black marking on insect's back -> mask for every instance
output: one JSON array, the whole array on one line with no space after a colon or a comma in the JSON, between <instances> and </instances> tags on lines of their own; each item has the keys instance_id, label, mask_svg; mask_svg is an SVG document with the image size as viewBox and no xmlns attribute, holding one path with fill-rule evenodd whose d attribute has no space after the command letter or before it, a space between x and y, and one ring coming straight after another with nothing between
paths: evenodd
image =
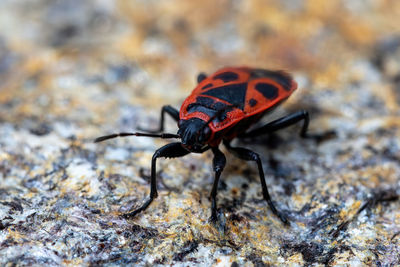
<instances>
[{"instance_id":1,"label":"black marking on insect's back","mask_svg":"<svg viewBox=\"0 0 400 267\"><path fill-rule=\"evenodd\" d=\"M195 102L188 105L187 110L191 109L194 106L199 105L215 110L225 110L227 109L227 105L226 104L209 97L205 96L199 96L197 97Z\"/></svg>"},{"instance_id":2,"label":"black marking on insect's back","mask_svg":"<svg viewBox=\"0 0 400 267\"><path fill-rule=\"evenodd\" d=\"M213 86L213 84L212 83L208 83L208 84L202 87L203 90L209 88Z\"/></svg>"},{"instance_id":3,"label":"black marking on insect's back","mask_svg":"<svg viewBox=\"0 0 400 267\"><path fill-rule=\"evenodd\" d=\"M215 100L208 97L205 97L199 96L197 97L196 98L196 102L193 103L188 106L188 110L191 105L200 105L208 107L212 107L215 103Z\"/></svg>"},{"instance_id":4,"label":"black marking on insect's back","mask_svg":"<svg viewBox=\"0 0 400 267\"><path fill-rule=\"evenodd\" d=\"M229 106L221 102L217 101L216 101L213 106L213 109L218 110L225 110L227 112L233 109L233 107Z\"/></svg>"},{"instance_id":5,"label":"black marking on insect's back","mask_svg":"<svg viewBox=\"0 0 400 267\"><path fill-rule=\"evenodd\" d=\"M264 83L258 83L257 85L256 83L255 89L261 93L266 98L270 100L274 100L278 95L278 88L270 84Z\"/></svg>"},{"instance_id":6,"label":"black marking on insect's back","mask_svg":"<svg viewBox=\"0 0 400 267\"><path fill-rule=\"evenodd\" d=\"M201 94L211 96L218 98L227 102L243 110L244 106L246 93L247 89L247 83L242 83L240 84L236 84L223 86L211 89Z\"/></svg>"},{"instance_id":7,"label":"black marking on insect's back","mask_svg":"<svg viewBox=\"0 0 400 267\"><path fill-rule=\"evenodd\" d=\"M237 73L231 72L223 72L213 77L214 80L220 79L224 81L222 82L229 82L237 80L239 77Z\"/></svg>"},{"instance_id":8,"label":"black marking on insect's back","mask_svg":"<svg viewBox=\"0 0 400 267\"><path fill-rule=\"evenodd\" d=\"M211 98L202 96L200 96L196 98L196 102L189 104L187 108L186 109L188 113L199 112L203 113L211 117L216 116L214 115L221 110L226 111L222 113L213 121L217 122L220 122L225 120L227 115L225 114L228 112L232 110L233 108L221 102L215 100Z\"/></svg>"},{"instance_id":9,"label":"black marking on insect's back","mask_svg":"<svg viewBox=\"0 0 400 267\"><path fill-rule=\"evenodd\" d=\"M282 85L282 86L286 91L290 91L290 90L292 86L292 77L287 73L283 71L275 71L260 69L254 69L250 71L250 80L254 79L265 78L269 78L273 80Z\"/></svg>"},{"instance_id":10,"label":"black marking on insect's back","mask_svg":"<svg viewBox=\"0 0 400 267\"><path fill-rule=\"evenodd\" d=\"M212 117L216 114L216 110L211 109L207 107L200 105L189 105L187 109L187 111L188 113L199 112L206 114L210 117Z\"/></svg>"},{"instance_id":11,"label":"black marking on insect's back","mask_svg":"<svg viewBox=\"0 0 400 267\"><path fill-rule=\"evenodd\" d=\"M252 98L249 100L249 104L252 108L253 107L258 103L256 99Z\"/></svg>"}]
</instances>

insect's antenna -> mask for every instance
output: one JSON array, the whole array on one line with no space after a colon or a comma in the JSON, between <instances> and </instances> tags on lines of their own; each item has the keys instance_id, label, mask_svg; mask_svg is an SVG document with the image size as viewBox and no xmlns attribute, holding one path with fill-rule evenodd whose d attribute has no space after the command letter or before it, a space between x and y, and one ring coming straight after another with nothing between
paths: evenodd
<instances>
[{"instance_id":1,"label":"insect's antenna","mask_svg":"<svg viewBox=\"0 0 400 267\"><path fill-rule=\"evenodd\" d=\"M180 138L180 136L176 134L166 133L157 134L145 133L136 132L132 133L124 132L120 132L122 133L118 133L102 136L99 137L94 140L95 143L101 142L106 140L111 139L118 137L135 136L140 136L156 138L168 139L171 138Z\"/></svg>"}]
</instances>

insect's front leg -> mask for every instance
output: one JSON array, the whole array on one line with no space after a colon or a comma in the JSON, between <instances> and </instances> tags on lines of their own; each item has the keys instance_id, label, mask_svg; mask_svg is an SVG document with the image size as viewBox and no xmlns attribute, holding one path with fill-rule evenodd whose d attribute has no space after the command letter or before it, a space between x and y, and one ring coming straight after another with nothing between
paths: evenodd
<instances>
[{"instance_id":1,"label":"insect's front leg","mask_svg":"<svg viewBox=\"0 0 400 267\"><path fill-rule=\"evenodd\" d=\"M164 131L165 113L166 113L172 117L175 121L178 121L179 119L179 111L173 107L169 105L166 105L162 107L161 112L159 128L156 130L143 129L139 127L138 130L143 131L150 133L157 133L162 132Z\"/></svg>"},{"instance_id":2,"label":"insect's front leg","mask_svg":"<svg viewBox=\"0 0 400 267\"><path fill-rule=\"evenodd\" d=\"M218 148L219 147L214 147L213 146L212 151L214 155L213 163L213 167L215 174L214 182L210 196L211 200L211 216L210 220L213 222L217 221L217 202L216 198L218 185L220 176L226 164L226 159L224 155Z\"/></svg>"},{"instance_id":3,"label":"insect's front leg","mask_svg":"<svg viewBox=\"0 0 400 267\"><path fill-rule=\"evenodd\" d=\"M157 191L156 176L156 160L161 157L168 158L182 157L190 153L190 152L183 148L180 142L168 144L158 149L154 154L152 158L151 167L151 184L150 197L142 206L135 210L122 215L125 218L131 218L143 211L148 207L153 200L158 195Z\"/></svg>"},{"instance_id":4,"label":"insect's front leg","mask_svg":"<svg viewBox=\"0 0 400 267\"><path fill-rule=\"evenodd\" d=\"M255 161L257 164L259 172L260 180L262 187L263 198L266 200L272 212L285 224L289 224L289 222L285 215L277 210L272 201L269 194L266 182L261 160L259 155L256 153L248 149L240 147L232 147L229 142L224 141L224 144L231 153L235 156L241 159L248 161Z\"/></svg>"}]
</instances>

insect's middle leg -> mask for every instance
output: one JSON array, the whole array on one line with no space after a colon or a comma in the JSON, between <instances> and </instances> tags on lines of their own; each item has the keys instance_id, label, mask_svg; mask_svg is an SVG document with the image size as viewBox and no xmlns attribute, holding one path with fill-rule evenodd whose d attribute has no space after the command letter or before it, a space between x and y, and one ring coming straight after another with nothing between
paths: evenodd
<instances>
[{"instance_id":1,"label":"insect's middle leg","mask_svg":"<svg viewBox=\"0 0 400 267\"><path fill-rule=\"evenodd\" d=\"M154 154L152 158L151 167L151 187L149 199L145 202L142 206L135 210L125 214L123 214L123 217L128 218L134 217L134 216L143 211L148 207L153 200L158 195L157 191L156 176L156 160L161 157L168 158L182 157L190 153L190 152L183 148L180 142L171 143L164 146L158 149Z\"/></svg>"},{"instance_id":2,"label":"insect's middle leg","mask_svg":"<svg viewBox=\"0 0 400 267\"><path fill-rule=\"evenodd\" d=\"M239 138L256 137L264 134L271 133L276 131L290 126L302 120L303 120L303 125L300 134L300 136L304 138L308 137L307 133L309 122L309 115L307 111L302 110L273 121L261 127L242 134L238 136Z\"/></svg>"},{"instance_id":3,"label":"insect's middle leg","mask_svg":"<svg viewBox=\"0 0 400 267\"><path fill-rule=\"evenodd\" d=\"M217 202L216 198L218 185L220 176L226 164L226 159L224 155L218 148L219 147L214 147L213 146L212 151L214 155L213 164L213 168L215 173L215 177L212 189L210 196L211 200L211 221L215 222L217 219Z\"/></svg>"},{"instance_id":4,"label":"insect's middle leg","mask_svg":"<svg viewBox=\"0 0 400 267\"><path fill-rule=\"evenodd\" d=\"M161 111L159 128L156 130L150 130L146 129L138 128L139 130L151 133L157 133L162 132L164 131L165 113L166 113L172 117L175 121L178 121L179 119L179 111L173 107L169 105L166 105L162 107Z\"/></svg>"},{"instance_id":5,"label":"insect's middle leg","mask_svg":"<svg viewBox=\"0 0 400 267\"><path fill-rule=\"evenodd\" d=\"M288 220L285 215L278 211L274 205L270 197L267 186L261 160L258 154L248 149L240 147L232 147L229 142L224 141L224 144L231 153L235 156L241 159L248 161L254 161L257 163L262 189L263 197L267 202L271 210L284 224L288 224Z\"/></svg>"}]
</instances>

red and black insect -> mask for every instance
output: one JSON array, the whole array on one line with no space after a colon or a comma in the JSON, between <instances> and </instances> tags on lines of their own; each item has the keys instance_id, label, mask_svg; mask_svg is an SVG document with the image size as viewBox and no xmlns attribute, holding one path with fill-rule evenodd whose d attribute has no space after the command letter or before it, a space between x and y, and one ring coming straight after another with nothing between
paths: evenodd
<instances>
[{"instance_id":1,"label":"red and black insect","mask_svg":"<svg viewBox=\"0 0 400 267\"><path fill-rule=\"evenodd\" d=\"M182 104L180 111L168 105L162 107L160 125L158 130L145 133L120 133L100 137L95 140L95 143L120 136L144 136L166 138L180 138L181 142L170 143L158 149L153 155L151 165L151 186L150 197L140 208L123 215L127 218L132 217L145 210L157 195L156 178L156 160L161 157L168 158L182 157L190 153L202 153L210 149L214 153L213 166L215 177L211 192L211 220L215 221L217 217L217 211L216 198L219 179L227 160L218 147L221 141L231 153L241 159L248 161L253 161L257 164L261 183L263 196L269 205L273 213L277 215L283 223L288 223L287 217L276 209L270 197L265 179L261 160L258 154L246 148L231 146L231 139L255 137L271 133L289 126L303 120L300 136L306 137L309 121L309 116L307 111L302 110L273 121L254 129L248 129L254 124L289 97L297 88L297 84L287 72L243 67L228 67L219 70L209 77L202 73L198 75L198 85ZM163 133L165 112L178 122L179 129L177 134Z\"/></svg>"}]
</instances>

